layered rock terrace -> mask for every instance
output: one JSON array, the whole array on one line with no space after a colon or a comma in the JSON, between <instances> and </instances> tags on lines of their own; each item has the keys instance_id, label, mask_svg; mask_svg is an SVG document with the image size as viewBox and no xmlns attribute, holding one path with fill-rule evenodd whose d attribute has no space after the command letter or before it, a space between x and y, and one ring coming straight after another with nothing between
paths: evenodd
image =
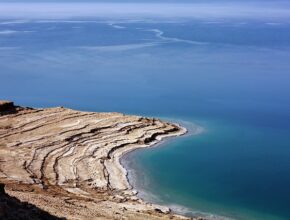
<instances>
[{"instance_id":1,"label":"layered rock terrace","mask_svg":"<svg viewBox=\"0 0 290 220\"><path fill-rule=\"evenodd\" d=\"M44 109L37 109L18 107L14 107L5 108L0 115L0 182L5 184L5 191L10 195L22 201L30 203L57 217L62 217L70 219L179 219L183 217L172 214L168 208L147 203L138 198L128 182L125 169L120 165L120 157L125 153L137 148L148 147L160 141L165 137L184 134L186 130L178 125L151 118L125 115L120 113L104 113L82 112L60 107Z\"/></svg>"}]
</instances>

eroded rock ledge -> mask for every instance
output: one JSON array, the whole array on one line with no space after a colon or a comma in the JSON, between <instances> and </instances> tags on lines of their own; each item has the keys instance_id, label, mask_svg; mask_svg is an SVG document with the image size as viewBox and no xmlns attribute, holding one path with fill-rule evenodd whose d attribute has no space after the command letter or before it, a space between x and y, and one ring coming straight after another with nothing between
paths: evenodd
<instances>
[{"instance_id":1,"label":"eroded rock ledge","mask_svg":"<svg viewBox=\"0 0 290 220\"><path fill-rule=\"evenodd\" d=\"M0 114L0 182L6 185L5 190L9 195L30 203L46 211L55 216L70 219L182 219L183 217L172 214L168 208L146 203L139 199L131 188L126 177L126 171L119 162L120 157L125 153L137 148L150 146L158 142L164 137L184 134L186 130L178 125L161 121L157 119L126 115L118 113L104 113L82 112L64 108L35 109L18 107L13 107L10 114Z\"/></svg>"}]
</instances>

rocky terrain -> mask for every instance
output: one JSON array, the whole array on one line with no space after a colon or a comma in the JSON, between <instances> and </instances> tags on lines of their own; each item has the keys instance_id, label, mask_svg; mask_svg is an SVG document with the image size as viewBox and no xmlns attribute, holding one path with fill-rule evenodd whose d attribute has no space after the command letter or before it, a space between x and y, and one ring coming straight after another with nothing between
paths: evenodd
<instances>
[{"instance_id":1,"label":"rocky terrain","mask_svg":"<svg viewBox=\"0 0 290 220\"><path fill-rule=\"evenodd\" d=\"M137 148L148 147L160 141L164 137L180 135L186 133L185 129L175 124L164 122L158 119L124 115L119 113L104 113L82 112L60 107L44 109L36 109L20 107L15 107L12 102L2 101L0 105L0 182L5 185L6 196L17 198L18 202L31 205L56 218L77 219L180 219L185 217L172 214L168 208L147 203L139 199L127 180L126 171L120 164L120 157L125 153ZM0 215L4 207L0 208Z\"/></svg>"}]
</instances>

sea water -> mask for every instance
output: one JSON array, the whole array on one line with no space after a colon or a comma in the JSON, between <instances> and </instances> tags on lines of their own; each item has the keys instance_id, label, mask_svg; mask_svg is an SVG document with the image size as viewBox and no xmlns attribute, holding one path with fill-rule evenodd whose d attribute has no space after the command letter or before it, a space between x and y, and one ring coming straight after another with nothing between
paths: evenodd
<instances>
[{"instance_id":1,"label":"sea water","mask_svg":"<svg viewBox=\"0 0 290 220\"><path fill-rule=\"evenodd\" d=\"M135 151L126 156L127 165L130 169L131 181L145 199L172 207L175 211L192 216L203 215L214 218L290 220L290 33L290 20L271 18L196 18L158 18L152 17L134 19L92 18L77 17L79 18L41 19L16 19L0 18L0 89L1 99L13 100L18 105L41 107L61 106L88 111L117 111L127 113L158 117L179 122L194 129L198 126L200 132L171 140L158 147Z\"/></svg>"}]
</instances>

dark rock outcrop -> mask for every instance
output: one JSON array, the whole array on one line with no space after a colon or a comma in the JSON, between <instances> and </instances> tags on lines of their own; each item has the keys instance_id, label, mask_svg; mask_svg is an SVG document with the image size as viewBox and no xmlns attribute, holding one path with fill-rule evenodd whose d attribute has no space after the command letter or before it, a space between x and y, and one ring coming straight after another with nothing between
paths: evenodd
<instances>
[{"instance_id":1,"label":"dark rock outcrop","mask_svg":"<svg viewBox=\"0 0 290 220\"><path fill-rule=\"evenodd\" d=\"M16 111L16 107L15 107L13 102L5 100L0 100L0 116L3 115L13 113L17 112Z\"/></svg>"},{"instance_id":2,"label":"dark rock outcrop","mask_svg":"<svg viewBox=\"0 0 290 220\"><path fill-rule=\"evenodd\" d=\"M0 100L0 111L8 111L15 108L14 105L14 103L10 101L4 100Z\"/></svg>"}]
</instances>

